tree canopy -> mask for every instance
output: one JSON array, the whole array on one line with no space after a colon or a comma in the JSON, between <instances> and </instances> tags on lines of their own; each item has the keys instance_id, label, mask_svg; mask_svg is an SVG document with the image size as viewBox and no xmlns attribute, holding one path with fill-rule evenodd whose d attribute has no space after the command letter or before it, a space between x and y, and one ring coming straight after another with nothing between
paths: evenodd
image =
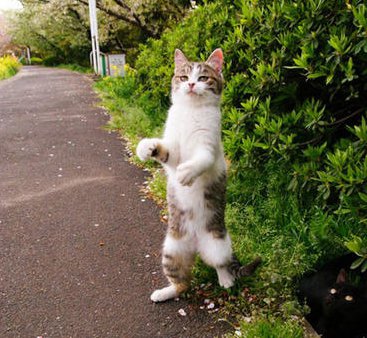
<instances>
[{"instance_id":1,"label":"tree canopy","mask_svg":"<svg viewBox=\"0 0 367 338\"><path fill-rule=\"evenodd\" d=\"M24 9L13 15L11 33L18 44L30 46L33 51L43 58L49 58L57 62L73 62L84 63L88 62L88 56L90 48L90 32L88 0L21 0ZM164 1L160 0L142 0L138 1L126 0L97 0L99 30L101 50L105 52L118 51L127 53L129 61L133 61L137 52L138 45L145 42L148 38L159 38L165 29L178 23L192 7L191 1L185 0Z\"/></svg>"}]
</instances>

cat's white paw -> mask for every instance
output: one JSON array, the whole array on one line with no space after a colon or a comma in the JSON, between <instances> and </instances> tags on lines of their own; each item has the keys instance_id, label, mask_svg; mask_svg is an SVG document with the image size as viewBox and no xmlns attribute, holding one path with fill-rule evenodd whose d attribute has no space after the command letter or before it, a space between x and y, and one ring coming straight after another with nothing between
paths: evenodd
<instances>
[{"instance_id":1,"label":"cat's white paw","mask_svg":"<svg viewBox=\"0 0 367 338\"><path fill-rule=\"evenodd\" d=\"M229 288L233 286L235 279L235 277L225 268L223 269L217 270L218 276L219 285L225 288Z\"/></svg>"},{"instance_id":2,"label":"cat's white paw","mask_svg":"<svg viewBox=\"0 0 367 338\"><path fill-rule=\"evenodd\" d=\"M136 150L137 156L141 159L139 160L145 161L151 158L153 154L153 152L157 149L158 141L155 139L150 139L144 138L146 139L142 139L139 143Z\"/></svg>"},{"instance_id":3,"label":"cat's white paw","mask_svg":"<svg viewBox=\"0 0 367 338\"><path fill-rule=\"evenodd\" d=\"M156 290L151 294L150 299L154 302L163 302L170 299L175 298L179 295L175 286L174 285L170 285L170 286L160 289Z\"/></svg>"},{"instance_id":4,"label":"cat's white paw","mask_svg":"<svg viewBox=\"0 0 367 338\"><path fill-rule=\"evenodd\" d=\"M183 163L177 167L176 175L178 182L184 186L191 186L194 182L197 177L197 175L195 171L195 167L190 163Z\"/></svg>"}]
</instances>

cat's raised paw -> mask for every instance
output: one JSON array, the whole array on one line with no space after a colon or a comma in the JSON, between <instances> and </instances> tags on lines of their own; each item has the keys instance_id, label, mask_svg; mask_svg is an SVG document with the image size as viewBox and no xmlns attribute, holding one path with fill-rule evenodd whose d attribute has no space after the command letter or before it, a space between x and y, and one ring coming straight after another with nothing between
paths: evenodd
<instances>
[{"instance_id":1,"label":"cat's raised paw","mask_svg":"<svg viewBox=\"0 0 367 338\"><path fill-rule=\"evenodd\" d=\"M151 158L156 150L158 145L158 141L155 139L151 139L145 138L140 141L137 147L136 152L140 160L145 161Z\"/></svg>"},{"instance_id":2,"label":"cat's raised paw","mask_svg":"<svg viewBox=\"0 0 367 338\"><path fill-rule=\"evenodd\" d=\"M175 298L179 295L174 285L170 285L170 286L160 289L156 290L151 294L150 299L154 302L163 302L170 299Z\"/></svg>"}]
</instances>

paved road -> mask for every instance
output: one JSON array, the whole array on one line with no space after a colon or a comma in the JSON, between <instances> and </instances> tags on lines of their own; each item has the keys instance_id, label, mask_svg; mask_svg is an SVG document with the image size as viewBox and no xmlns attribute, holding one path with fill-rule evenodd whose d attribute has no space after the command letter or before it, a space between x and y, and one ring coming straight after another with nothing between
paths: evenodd
<instances>
[{"instance_id":1,"label":"paved road","mask_svg":"<svg viewBox=\"0 0 367 338\"><path fill-rule=\"evenodd\" d=\"M15 78L0 82L0 337L42 338L137 337L213 337L226 330L204 311L184 300L152 305L149 299L150 292L165 282L160 269L160 248L165 229L159 221L159 210L152 202L143 200L138 188L144 180L144 172L127 163L122 145L115 134L110 134L101 128L108 119L96 104L98 100L91 89L92 81L85 76L63 70L38 67L25 67ZM187 317L178 315L179 308L185 309Z\"/></svg>"}]
</instances>

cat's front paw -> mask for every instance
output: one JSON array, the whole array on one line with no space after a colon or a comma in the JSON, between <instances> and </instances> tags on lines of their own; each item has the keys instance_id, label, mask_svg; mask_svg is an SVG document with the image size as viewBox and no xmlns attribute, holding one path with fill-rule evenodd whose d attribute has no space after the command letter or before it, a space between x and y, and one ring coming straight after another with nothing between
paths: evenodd
<instances>
[{"instance_id":1,"label":"cat's front paw","mask_svg":"<svg viewBox=\"0 0 367 338\"><path fill-rule=\"evenodd\" d=\"M177 167L176 175L178 182L184 186L191 186L194 182L197 177L197 174L194 166L190 163L183 163Z\"/></svg>"},{"instance_id":2,"label":"cat's front paw","mask_svg":"<svg viewBox=\"0 0 367 338\"><path fill-rule=\"evenodd\" d=\"M137 147L136 152L140 160L145 161L151 158L157 150L158 142L156 139L149 139L145 138L140 141Z\"/></svg>"}]
</instances>

